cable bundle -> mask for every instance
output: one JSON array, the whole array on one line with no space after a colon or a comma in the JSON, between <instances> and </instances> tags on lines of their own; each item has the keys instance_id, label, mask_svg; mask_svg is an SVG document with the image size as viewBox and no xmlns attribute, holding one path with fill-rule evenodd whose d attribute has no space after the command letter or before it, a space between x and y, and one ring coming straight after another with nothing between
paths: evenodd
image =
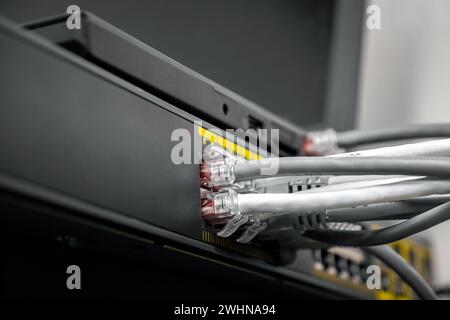
<instances>
[{"instance_id":1,"label":"cable bundle","mask_svg":"<svg viewBox=\"0 0 450 320\"><path fill-rule=\"evenodd\" d=\"M226 178L236 184L246 181L264 179L268 180L283 177L310 176L326 176L330 184L320 188L303 190L295 193L259 193L243 192L231 193L233 206L225 209L243 216L257 214L259 221L282 215L297 215L307 222L309 213L321 219L313 224L305 224L304 236L332 245L364 247L394 269L415 289L421 298L436 298L435 294L417 273L408 269L384 247L373 247L393 242L420 232L445 221L450 218L450 150L450 139L442 139L380 148L318 157L271 158L252 163L238 162L233 163L233 167L221 168L220 172L229 172ZM314 149L314 139L308 140L310 150L340 150L344 147L355 147L363 144L413 138L446 137L450 136L450 125L432 125L430 126L417 126L394 129L336 134L336 138L330 139L330 130L326 131L327 139L320 139L320 135L316 133L312 136L322 143L326 141L332 141L338 145L327 147L321 146ZM328 223L356 223L382 220L386 221L399 220L403 221L378 230L339 230L323 227ZM269 177L262 174L267 167L277 167L276 175Z\"/></svg>"}]
</instances>

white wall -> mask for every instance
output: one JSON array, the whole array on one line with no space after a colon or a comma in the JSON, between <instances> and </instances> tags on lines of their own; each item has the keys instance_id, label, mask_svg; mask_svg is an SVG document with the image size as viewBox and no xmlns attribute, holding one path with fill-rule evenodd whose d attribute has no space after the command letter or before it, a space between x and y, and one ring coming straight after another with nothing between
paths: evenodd
<instances>
[{"instance_id":1,"label":"white wall","mask_svg":"<svg viewBox=\"0 0 450 320\"><path fill-rule=\"evenodd\" d=\"M450 0L375 0L370 2L381 7L381 30L365 30L361 74L358 123L359 128L368 128L407 123L450 122ZM435 247L434 257L436 262L434 266L436 277L434 282L439 285L450 285L450 221L432 229L429 233Z\"/></svg>"}]
</instances>

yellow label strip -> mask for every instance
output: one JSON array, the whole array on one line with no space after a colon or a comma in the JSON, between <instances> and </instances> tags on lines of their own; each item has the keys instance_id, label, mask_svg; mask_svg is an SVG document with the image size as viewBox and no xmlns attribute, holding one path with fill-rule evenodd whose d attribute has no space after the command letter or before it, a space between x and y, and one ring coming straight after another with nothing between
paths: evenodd
<instances>
[{"instance_id":1,"label":"yellow label strip","mask_svg":"<svg viewBox=\"0 0 450 320\"><path fill-rule=\"evenodd\" d=\"M226 139L221 136L214 133L202 127L198 127L198 132L200 136L204 139L216 144L220 146L224 149L232 153L243 157L247 160L261 160L262 156L249 150L248 149Z\"/></svg>"}]
</instances>

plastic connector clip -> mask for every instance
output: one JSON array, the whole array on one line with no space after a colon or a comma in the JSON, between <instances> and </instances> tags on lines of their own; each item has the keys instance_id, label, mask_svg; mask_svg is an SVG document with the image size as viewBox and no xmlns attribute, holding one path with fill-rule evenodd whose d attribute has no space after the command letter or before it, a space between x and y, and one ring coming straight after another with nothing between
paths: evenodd
<instances>
[{"instance_id":1,"label":"plastic connector clip","mask_svg":"<svg viewBox=\"0 0 450 320\"><path fill-rule=\"evenodd\" d=\"M226 223L222 230L217 235L223 237L228 237L234 233L239 227L245 224L249 221L249 215L242 215L238 208L237 193L230 189L228 189L224 192L215 193L212 197L202 200L201 214L203 219L213 224L221 224Z\"/></svg>"},{"instance_id":2,"label":"plastic connector clip","mask_svg":"<svg viewBox=\"0 0 450 320\"><path fill-rule=\"evenodd\" d=\"M224 237L228 237L232 235L233 233L237 231L238 228L245 224L249 221L249 216L247 215L243 215L242 215L239 211L235 212L233 218L226 223L224 227L218 234L218 236Z\"/></svg>"},{"instance_id":3,"label":"plastic connector clip","mask_svg":"<svg viewBox=\"0 0 450 320\"><path fill-rule=\"evenodd\" d=\"M310 156L322 156L334 154L339 153L342 151L338 146L337 141L337 134L335 130L331 129L325 129L327 130L313 132L309 132L303 143L303 151L305 155Z\"/></svg>"},{"instance_id":4,"label":"plastic connector clip","mask_svg":"<svg viewBox=\"0 0 450 320\"><path fill-rule=\"evenodd\" d=\"M258 217L251 217L250 220L252 223L246 230L236 241L242 243L248 243L260 232L266 229L268 225L266 221L262 220Z\"/></svg>"},{"instance_id":5,"label":"plastic connector clip","mask_svg":"<svg viewBox=\"0 0 450 320\"><path fill-rule=\"evenodd\" d=\"M202 188L215 189L219 187L228 186L233 184L235 180L234 168L237 161L237 159L229 153L214 145L210 145L205 150L203 156L204 162L200 164L200 180Z\"/></svg>"},{"instance_id":6,"label":"plastic connector clip","mask_svg":"<svg viewBox=\"0 0 450 320\"><path fill-rule=\"evenodd\" d=\"M228 159L221 160L217 160L209 162L203 162L200 166L200 170L201 186L205 188L213 189L217 187L221 187L233 184L235 180L234 167L234 162Z\"/></svg>"},{"instance_id":7,"label":"plastic connector clip","mask_svg":"<svg viewBox=\"0 0 450 320\"><path fill-rule=\"evenodd\" d=\"M226 190L225 192L213 193L207 198L201 200L201 214L203 219L213 224L219 224L224 223L233 218L238 211L237 202L237 194L232 190Z\"/></svg>"}]
</instances>

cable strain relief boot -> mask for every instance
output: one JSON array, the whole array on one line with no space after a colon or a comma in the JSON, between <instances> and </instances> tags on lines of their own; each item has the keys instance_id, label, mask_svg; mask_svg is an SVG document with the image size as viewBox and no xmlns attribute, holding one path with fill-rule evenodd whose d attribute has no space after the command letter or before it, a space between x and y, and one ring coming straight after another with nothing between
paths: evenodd
<instances>
[{"instance_id":1,"label":"cable strain relief boot","mask_svg":"<svg viewBox=\"0 0 450 320\"><path fill-rule=\"evenodd\" d=\"M326 213L325 211L321 211L319 212L313 212L302 214L299 215L298 218L294 220L294 227L298 230L303 233L308 230L315 229L326 229L327 227Z\"/></svg>"}]
</instances>

